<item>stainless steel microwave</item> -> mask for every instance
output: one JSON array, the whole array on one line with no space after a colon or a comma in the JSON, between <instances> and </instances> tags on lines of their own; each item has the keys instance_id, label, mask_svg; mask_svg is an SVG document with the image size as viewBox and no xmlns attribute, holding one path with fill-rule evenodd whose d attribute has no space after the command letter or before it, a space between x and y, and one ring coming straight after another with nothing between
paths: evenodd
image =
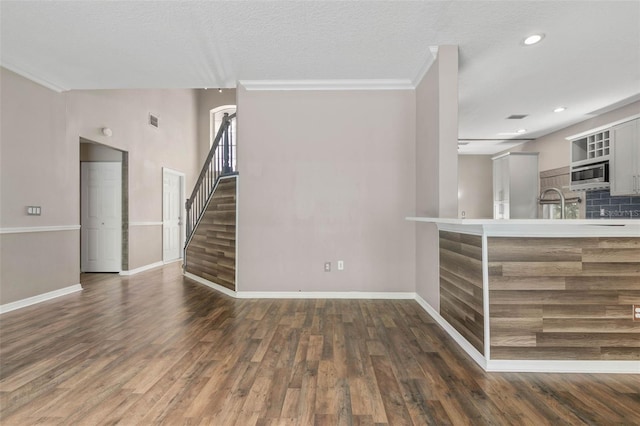
<instances>
[{"instance_id":1,"label":"stainless steel microwave","mask_svg":"<svg viewBox=\"0 0 640 426\"><path fill-rule=\"evenodd\" d=\"M571 172L571 190L587 190L604 189L609 187L609 162L607 161L572 167Z\"/></svg>"}]
</instances>

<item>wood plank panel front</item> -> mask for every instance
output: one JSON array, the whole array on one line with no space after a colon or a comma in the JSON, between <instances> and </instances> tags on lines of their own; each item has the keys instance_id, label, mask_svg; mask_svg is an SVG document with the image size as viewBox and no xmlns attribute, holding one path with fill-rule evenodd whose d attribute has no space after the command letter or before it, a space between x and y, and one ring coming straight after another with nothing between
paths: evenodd
<instances>
[{"instance_id":1,"label":"wood plank panel front","mask_svg":"<svg viewBox=\"0 0 640 426\"><path fill-rule=\"evenodd\" d=\"M522 238L488 237L490 339L491 359L537 359L542 360L565 359L588 360L640 360L640 321L632 321L632 304L640 304L640 238Z\"/></svg>"},{"instance_id":2,"label":"wood plank panel front","mask_svg":"<svg viewBox=\"0 0 640 426\"><path fill-rule=\"evenodd\" d=\"M187 249L186 264L186 271L219 285L235 291L236 245L236 178L221 179L215 191L204 215L197 227Z\"/></svg>"},{"instance_id":3,"label":"wood plank panel front","mask_svg":"<svg viewBox=\"0 0 640 426\"><path fill-rule=\"evenodd\" d=\"M446 320L480 352L484 354L484 328L482 262L482 240L480 236L441 231L439 235L440 275L440 315Z\"/></svg>"}]
</instances>

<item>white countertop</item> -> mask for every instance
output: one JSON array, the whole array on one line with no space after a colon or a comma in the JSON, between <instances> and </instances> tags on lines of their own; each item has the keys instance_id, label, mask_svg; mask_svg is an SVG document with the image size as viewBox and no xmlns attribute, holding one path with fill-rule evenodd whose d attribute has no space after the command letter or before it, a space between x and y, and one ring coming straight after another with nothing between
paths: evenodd
<instances>
[{"instance_id":1,"label":"white countertop","mask_svg":"<svg viewBox=\"0 0 640 426\"><path fill-rule=\"evenodd\" d=\"M604 237L609 236L614 237L640 237L640 220L626 219L567 219L563 220L553 219L469 219L447 218L417 217L407 217L406 221L433 223L437 225L438 229L479 235L498 236L575 237Z\"/></svg>"}]
</instances>

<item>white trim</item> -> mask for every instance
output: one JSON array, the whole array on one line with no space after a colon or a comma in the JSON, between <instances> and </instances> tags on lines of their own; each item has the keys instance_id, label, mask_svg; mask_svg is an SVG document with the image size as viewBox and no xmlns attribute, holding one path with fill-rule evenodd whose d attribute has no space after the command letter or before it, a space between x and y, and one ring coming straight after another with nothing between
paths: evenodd
<instances>
[{"instance_id":1,"label":"white trim","mask_svg":"<svg viewBox=\"0 0 640 426\"><path fill-rule=\"evenodd\" d=\"M480 236L484 235L483 229L483 225L468 225L470 226L465 226L464 233L465 234ZM437 223L437 227L439 231L445 231L449 232L460 233L460 225L445 224Z\"/></svg>"},{"instance_id":2,"label":"white trim","mask_svg":"<svg viewBox=\"0 0 640 426\"><path fill-rule=\"evenodd\" d=\"M82 290L82 287L79 283L74 285L70 286L31 297L2 305L0 305L0 314L2 314L19 309L39 303Z\"/></svg>"},{"instance_id":3,"label":"white trim","mask_svg":"<svg viewBox=\"0 0 640 426\"><path fill-rule=\"evenodd\" d=\"M180 262L184 259L180 258L176 258L178 259L167 260L169 261L162 261L163 265L166 265L178 262Z\"/></svg>"},{"instance_id":4,"label":"white trim","mask_svg":"<svg viewBox=\"0 0 640 426\"><path fill-rule=\"evenodd\" d=\"M488 360L486 371L493 372L538 372L561 373L611 373L634 374L640 374L640 362L636 360L534 360Z\"/></svg>"},{"instance_id":5,"label":"white trim","mask_svg":"<svg viewBox=\"0 0 640 426\"><path fill-rule=\"evenodd\" d=\"M60 93L70 90L70 89L60 86L54 83L37 76L32 73L12 64L8 63L4 60L0 65L4 68L13 72L29 80L38 84L55 92Z\"/></svg>"},{"instance_id":6,"label":"white trim","mask_svg":"<svg viewBox=\"0 0 640 426\"><path fill-rule=\"evenodd\" d=\"M542 237L551 238L574 237L578 238L599 237L635 237L640 236L640 220L634 219L575 219L565 220L543 219L470 219L436 218L418 217L407 217L405 220L419 222L436 223L439 230L444 230L452 232L459 232L465 234L510 237Z\"/></svg>"},{"instance_id":7,"label":"white trim","mask_svg":"<svg viewBox=\"0 0 640 426\"><path fill-rule=\"evenodd\" d=\"M163 192L162 201L162 213L163 219L160 223L162 227L162 251L164 264L183 259L186 236L186 207L184 202L181 203L179 224L180 232L180 238L178 258L167 260L164 259L164 226L165 228L164 219L164 204L166 200L164 198L164 182L165 172L179 177L179 183L180 189L179 199L184 200L186 199L186 177L185 173L165 167L162 167L162 177L163 181L162 194Z\"/></svg>"},{"instance_id":8,"label":"white trim","mask_svg":"<svg viewBox=\"0 0 640 426\"><path fill-rule=\"evenodd\" d=\"M352 80L242 80L238 82L248 91L257 90L413 90L415 87L410 79L354 79Z\"/></svg>"},{"instance_id":9,"label":"white trim","mask_svg":"<svg viewBox=\"0 0 640 426\"><path fill-rule=\"evenodd\" d=\"M430 305L420 296L416 293L415 300L449 335L479 366L485 370L487 370L487 359L474 347L452 326Z\"/></svg>"},{"instance_id":10,"label":"white trim","mask_svg":"<svg viewBox=\"0 0 640 426\"><path fill-rule=\"evenodd\" d=\"M183 176L185 176L185 173L182 172L174 169L169 168L165 166L163 166L162 169L163 171L167 171L171 173L177 174Z\"/></svg>"},{"instance_id":11,"label":"white trim","mask_svg":"<svg viewBox=\"0 0 640 426\"><path fill-rule=\"evenodd\" d=\"M429 49L430 53L425 60L423 64L416 74L412 82L413 87L416 88L424 78L427 73L431 67L436 61L438 52L438 46L430 46Z\"/></svg>"},{"instance_id":12,"label":"white trim","mask_svg":"<svg viewBox=\"0 0 640 426\"><path fill-rule=\"evenodd\" d=\"M636 224L616 224L614 225L606 224L584 227L560 224L556 227L549 227L534 225L525 225L512 228L508 228L497 225L488 225L484 227L487 235L491 237L542 237L551 238L572 237L576 238L595 237L636 237L640 236L640 220L635 220ZM562 220L562 222L569 222L574 219L569 220ZM546 219L550 221L557 221L552 219Z\"/></svg>"},{"instance_id":13,"label":"white trim","mask_svg":"<svg viewBox=\"0 0 640 426\"><path fill-rule=\"evenodd\" d=\"M397 300L408 300L415 299L415 293L411 292L367 292L361 291L329 292L317 291L306 292L271 291L245 291L243 292L236 292L238 298L244 299L247 298L253 298L268 299L272 298L279 299L374 299Z\"/></svg>"},{"instance_id":14,"label":"white trim","mask_svg":"<svg viewBox=\"0 0 640 426\"><path fill-rule=\"evenodd\" d=\"M73 231L81 229L80 225L61 225L59 226L47 226L25 227L16 227L0 228L0 234L5 234L28 233L46 232L63 231Z\"/></svg>"},{"instance_id":15,"label":"white trim","mask_svg":"<svg viewBox=\"0 0 640 426\"><path fill-rule=\"evenodd\" d=\"M134 275L138 273L142 272L155 268L163 266L165 264L161 261L160 261L140 267L131 270L121 271L120 270L119 275L123 276L127 276Z\"/></svg>"},{"instance_id":16,"label":"white trim","mask_svg":"<svg viewBox=\"0 0 640 426\"><path fill-rule=\"evenodd\" d=\"M200 277L188 272L184 272L184 276L198 283L213 289L226 295L234 298L238 298L235 292L227 288L222 286Z\"/></svg>"},{"instance_id":17,"label":"white trim","mask_svg":"<svg viewBox=\"0 0 640 426\"><path fill-rule=\"evenodd\" d=\"M410 300L415 299L416 295L412 292L360 292L356 291L350 292L307 292L267 291L263 292L257 291L245 291L243 292L233 291L213 282L188 272L184 272L184 276L213 289L235 298L242 299L375 299L398 300Z\"/></svg>"},{"instance_id":18,"label":"white trim","mask_svg":"<svg viewBox=\"0 0 640 426\"><path fill-rule=\"evenodd\" d=\"M236 291L240 291L238 276L239 266L238 268L239 251L238 247L239 247L238 241L239 219L239 185L239 174L235 176L236 178L236 207L235 211L236 215L235 238L235 283Z\"/></svg>"},{"instance_id":19,"label":"white trim","mask_svg":"<svg viewBox=\"0 0 640 426\"><path fill-rule=\"evenodd\" d=\"M162 226L164 222L160 221L159 222L153 221L149 221L147 222L129 222L129 227L146 226Z\"/></svg>"},{"instance_id":20,"label":"white trim","mask_svg":"<svg viewBox=\"0 0 640 426\"><path fill-rule=\"evenodd\" d=\"M617 125L621 124L640 118L640 114L636 114L610 123L585 131L580 133L565 137L565 140L569 140L569 141L581 138L585 136L591 135L591 134L606 130Z\"/></svg>"},{"instance_id":21,"label":"white trim","mask_svg":"<svg viewBox=\"0 0 640 426\"><path fill-rule=\"evenodd\" d=\"M488 245L487 235L482 235L481 240L482 238L482 280L483 304L484 334L483 338L484 342L484 355L485 359L490 360L490 311L489 288Z\"/></svg>"}]
</instances>

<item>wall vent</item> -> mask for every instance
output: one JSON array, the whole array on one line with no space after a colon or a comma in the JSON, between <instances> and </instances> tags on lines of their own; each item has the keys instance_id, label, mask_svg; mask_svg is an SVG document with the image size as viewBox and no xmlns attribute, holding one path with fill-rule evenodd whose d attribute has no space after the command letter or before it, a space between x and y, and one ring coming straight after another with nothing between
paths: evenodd
<instances>
[{"instance_id":1,"label":"wall vent","mask_svg":"<svg viewBox=\"0 0 640 426\"><path fill-rule=\"evenodd\" d=\"M159 127L159 121L158 117L153 115L154 114L149 114L149 124L154 127L157 128Z\"/></svg>"},{"instance_id":2,"label":"wall vent","mask_svg":"<svg viewBox=\"0 0 640 426\"><path fill-rule=\"evenodd\" d=\"M523 119L529 115L526 114L515 114L508 116L507 119L514 120L518 120Z\"/></svg>"}]
</instances>

